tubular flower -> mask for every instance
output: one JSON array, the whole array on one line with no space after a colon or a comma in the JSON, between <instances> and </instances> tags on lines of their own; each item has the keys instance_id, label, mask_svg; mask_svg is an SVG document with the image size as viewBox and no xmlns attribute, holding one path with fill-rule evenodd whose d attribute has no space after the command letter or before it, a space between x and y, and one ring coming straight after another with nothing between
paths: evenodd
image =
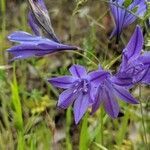
<instances>
[{"instance_id":1,"label":"tubular flower","mask_svg":"<svg viewBox=\"0 0 150 150\"><path fill-rule=\"evenodd\" d=\"M26 32L21 31L17 31L8 36L8 38L10 41L19 42L20 44L16 46L14 46L7 50L9 52L13 55L15 56L12 60L12 61L18 59L23 59L35 56L44 56L44 55L58 52L66 50L77 50L78 48L74 46L65 45L60 43L55 42L51 40L40 36L32 35Z\"/></svg>"},{"instance_id":2,"label":"tubular flower","mask_svg":"<svg viewBox=\"0 0 150 150\"><path fill-rule=\"evenodd\" d=\"M102 71L98 73L97 72L87 73L84 67L79 65L73 65L69 70L72 75L73 76L65 76L48 79L49 82L54 86L61 88L66 89L65 91L60 94L58 102L58 107L65 109L71 105L73 104L74 115L75 123L78 124L78 123L85 113L89 106L90 107L92 104L94 99L94 95L93 93L95 90L94 83L103 80L108 73Z\"/></svg>"},{"instance_id":3,"label":"tubular flower","mask_svg":"<svg viewBox=\"0 0 150 150\"><path fill-rule=\"evenodd\" d=\"M121 75L122 74L127 74L128 77L132 78L132 80L133 84L140 83L150 84L150 52L148 51L143 51L142 53L142 49L144 42L142 31L140 27L141 26L137 26L129 42L123 51L122 58L122 62L119 69L118 74L116 75L117 77Z\"/></svg>"},{"instance_id":4,"label":"tubular flower","mask_svg":"<svg viewBox=\"0 0 150 150\"><path fill-rule=\"evenodd\" d=\"M126 27L132 23L138 18L136 17L140 17L143 16L146 11L146 4L145 0L133 0L133 2L129 4L124 0L110 0L110 7L112 15L114 19L115 25L115 27L110 37L111 39L115 34L117 37L117 42L118 42L120 34L121 34L122 29Z\"/></svg>"},{"instance_id":5,"label":"tubular flower","mask_svg":"<svg viewBox=\"0 0 150 150\"><path fill-rule=\"evenodd\" d=\"M39 0L33 1L35 0L29 0L29 2L31 6L31 10L28 15L29 23L30 26L35 35L32 35L26 32L21 31L17 31L9 35L8 38L11 41L20 43L19 45L11 47L11 48L7 50L7 51L11 53L14 57L11 61L19 59L23 59L35 56L44 56L44 55L58 52L66 50L78 50L79 48L75 46L71 46L63 44L60 43L53 30L50 19L48 15L48 12L44 3L43 0ZM46 38L42 36L42 33L43 29L45 34L46 32L48 38Z\"/></svg>"},{"instance_id":6,"label":"tubular flower","mask_svg":"<svg viewBox=\"0 0 150 150\"><path fill-rule=\"evenodd\" d=\"M97 87L95 91L95 100L92 106L92 113L96 112L100 105L103 105L106 112L110 117L114 118L118 117L119 111L120 111L119 106L117 100L118 99L120 99L128 103L134 104L138 104L138 102L129 92L126 88L127 87L121 86L124 84L130 84L128 83L133 81L129 79L131 78L126 79L128 77L124 76L124 78L127 80L122 80L122 84L121 81L117 83L115 81L117 80L114 80L114 76L112 76L109 72L103 70L105 73L107 72L107 76L105 76L105 78L99 82L95 82L95 87ZM102 72L102 69L101 68L98 72L97 70L97 74L101 72Z\"/></svg>"}]
</instances>

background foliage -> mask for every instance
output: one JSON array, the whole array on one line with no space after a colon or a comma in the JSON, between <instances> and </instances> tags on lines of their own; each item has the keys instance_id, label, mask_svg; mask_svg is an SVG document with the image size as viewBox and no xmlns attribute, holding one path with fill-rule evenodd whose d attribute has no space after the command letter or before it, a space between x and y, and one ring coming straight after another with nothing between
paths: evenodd
<instances>
[{"instance_id":1,"label":"background foliage","mask_svg":"<svg viewBox=\"0 0 150 150\"><path fill-rule=\"evenodd\" d=\"M17 62L10 64L8 61L10 57L5 50L13 45L7 39L7 35L16 30L22 30L31 32L27 21L27 13L29 9L27 1L19 0L0 0L0 150L11 150L15 149L22 150L26 149L33 150L47 150L51 149L56 150L66 149L69 150L73 149L88 150L86 149L95 150L103 149L102 150L112 149L119 150L130 150L135 149L144 150L149 148L150 130L149 118L150 108L150 96L149 87L144 86L133 89L133 95L140 100L141 104L134 106L128 105L124 103L120 103L122 111L121 118L114 120L110 119L104 112L102 108L94 115L90 116L88 112L78 126L75 125L73 119L72 108L67 109L67 111L57 109L56 106L58 95L61 91L48 84L46 80L49 77L59 75L63 75L68 73L68 68L74 63L84 64L90 70L96 69L96 64L101 63L103 67L108 68L111 64L111 69L115 71L119 63L119 59L112 61L119 56L126 43L127 43L136 24L133 24L124 31L119 45L115 45L115 38L111 43L108 39L114 25L110 15L108 5L105 1L91 0L45 0L51 17L52 23L56 33L61 40L66 43L71 43L81 47L86 51L74 52L65 52L41 58L34 58ZM150 35L147 35L146 40L146 48L150 47ZM149 18L149 11L145 17L145 18ZM144 24L140 20L139 23ZM97 59L92 55L96 55Z\"/></svg>"}]
</instances>

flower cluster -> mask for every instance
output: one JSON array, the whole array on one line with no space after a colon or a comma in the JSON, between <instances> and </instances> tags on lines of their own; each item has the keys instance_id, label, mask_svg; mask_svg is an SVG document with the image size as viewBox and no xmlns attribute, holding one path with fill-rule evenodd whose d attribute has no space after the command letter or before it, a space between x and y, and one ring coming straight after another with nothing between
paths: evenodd
<instances>
[{"instance_id":1,"label":"flower cluster","mask_svg":"<svg viewBox=\"0 0 150 150\"><path fill-rule=\"evenodd\" d=\"M92 108L92 113L96 112L96 110L101 106L99 105L103 105L105 110L110 117L114 118L118 117L119 112L120 110L117 101L119 99L132 104L138 104L138 101L130 94L129 89L136 84L142 82L140 83L150 84L150 52L141 52L143 45L143 37L141 27L137 26L129 42L123 51L122 56L122 62L117 73L114 75L111 74L111 72L103 70L100 66L98 70L90 72L87 75L85 68L82 66L77 65L73 65L70 69L72 76L67 76L52 78L48 80L51 84L57 87L68 89L62 93L59 98L58 106L64 109L68 107L69 105L74 104L74 109L75 121L77 124L89 106L93 107Z\"/></svg>"},{"instance_id":2,"label":"flower cluster","mask_svg":"<svg viewBox=\"0 0 150 150\"><path fill-rule=\"evenodd\" d=\"M127 45L122 52L122 61L118 69L117 73L113 74L109 71L105 70L99 66L97 70L89 72L87 72L84 66L78 65L73 65L69 70L71 75L56 77L48 79L48 82L54 86L65 90L60 94L57 106L65 110L68 106L73 105L73 109L74 113L75 122L77 125L89 107L93 108L92 109L92 114L96 112L98 108L102 105L107 113L110 117L114 118L118 117L120 110L118 100L122 100L125 102L133 104L138 104L138 100L137 100L131 95L129 91L134 85L139 83L146 84L150 84L150 52L142 50L143 48L144 40L142 31L141 27L137 25L134 32L129 41ZM15 56L12 60L28 58L34 56L43 56L43 55L61 51L64 50L78 50L78 47L61 44L59 40L55 34L53 29L51 23L45 4L42 0L32 1L34 0L28 0L31 6L31 10L29 13L29 24L34 33L34 35L21 31L15 32L8 36L9 40L12 41L19 42L20 44L9 49L8 52L12 53ZM116 26L113 31L111 37L115 35L119 36L123 28L127 26L136 20L138 16L142 16L146 10L146 5L144 0L135 0L130 4L126 5L124 0L110 0L110 6L111 10ZM43 29L46 34L48 38L42 37L42 33Z\"/></svg>"}]
</instances>

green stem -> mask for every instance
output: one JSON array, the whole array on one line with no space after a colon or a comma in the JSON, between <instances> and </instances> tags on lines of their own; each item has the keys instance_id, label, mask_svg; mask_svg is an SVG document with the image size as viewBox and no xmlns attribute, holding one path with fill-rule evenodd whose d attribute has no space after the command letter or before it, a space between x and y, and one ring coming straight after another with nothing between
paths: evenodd
<instances>
[{"instance_id":1,"label":"green stem","mask_svg":"<svg viewBox=\"0 0 150 150\"><path fill-rule=\"evenodd\" d=\"M71 51L73 53L77 54L83 57L84 58L85 58L89 61L96 67L99 66L97 64L88 57L81 53L75 51ZM70 52L70 51L63 51L66 52Z\"/></svg>"},{"instance_id":2,"label":"green stem","mask_svg":"<svg viewBox=\"0 0 150 150\"><path fill-rule=\"evenodd\" d=\"M147 150L150 149L147 147L148 145L146 133L146 130L145 125L144 116L142 104L141 99L142 96L141 95L142 91L141 93L141 84L139 87L139 94L140 108L142 120L142 124L144 132L144 142L147 148Z\"/></svg>"},{"instance_id":3,"label":"green stem","mask_svg":"<svg viewBox=\"0 0 150 150\"><path fill-rule=\"evenodd\" d=\"M112 60L109 64L105 66L105 69L111 69L109 68L113 66L111 65L115 65L113 64L120 59L121 59L121 55L119 55L119 56Z\"/></svg>"},{"instance_id":4,"label":"green stem","mask_svg":"<svg viewBox=\"0 0 150 150\"><path fill-rule=\"evenodd\" d=\"M66 117L66 149L68 150L72 150L72 145L70 137L70 128L72 120L71 117L71 108L70 106L67 110Z\"/></svg>"},{"instance_id":5,"label":"green stem","mask_svg":"<svg viewBox=\"0 0 150 150\"><path fill-rule=\"evenodd\" d=\"M100 133L101 144L103 145L104 141L104 137L103 139L104 135L104 130L103 126L104 128L103 123L103 110L102 108L100 113L101 123L101 133L100 131L101 135Z\"/></svg>"}]
</instances>

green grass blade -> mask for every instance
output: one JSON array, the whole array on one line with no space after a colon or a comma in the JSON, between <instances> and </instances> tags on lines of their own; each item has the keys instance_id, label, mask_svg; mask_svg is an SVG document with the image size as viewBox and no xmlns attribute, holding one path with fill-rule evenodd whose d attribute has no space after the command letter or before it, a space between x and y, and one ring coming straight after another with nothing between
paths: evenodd
<instances>
[{"instance_id":1,"label":"green grass blade","mask_svg":"<svg viewBox=\"0 0 150 150\"><path fill-rule=\"evenodd\" d=\"M16 129L22 130L23 128L23 122L22 113L22 109L20 100L18 86L16 78L15 68L15 64L14 63L13 70L13 82L11 84L12 100L12 104L14 108L14 120L15 126L18 128Z\"/></svg>"},{"instance_id":2,"label":"green grass blade","mask_svg":"<svg viewBox=\"0 0 150 150\"><path fill-rule=\"evenodd\" d=\"M80 137L79 146L79 150L87 150L88 149L89 141L88 125L88 115L87 112L83 119L81 128Z\"/></svg>"},{"instance_id":3,"label":"green grass blade","mask_svg":"<svg viewBox=\"0 0 150 150\"><path fill-rule=\"evenodd\" d=\"M70 138L70 133L69 133L72 120L71 117L71 108L70 106L67 110L66 117L66 149L68 150L72 150L72 146Z\"/></svg>"},{"instance_id":4,"label":"green grass blade","mask_svg":"<svg viewBox=\"0 0 150 150\"><path fill-rule=\"evenodd\" d=\"M125 115L122 119L122 122L119 128L118 135L117 133L116 141L117 145L121 146L120 145L122 144L125 137L126 131L127 133L128 124L128 120L130 117L130 112L127 106L126 109Z\"/></svg>"}]
</instances>

